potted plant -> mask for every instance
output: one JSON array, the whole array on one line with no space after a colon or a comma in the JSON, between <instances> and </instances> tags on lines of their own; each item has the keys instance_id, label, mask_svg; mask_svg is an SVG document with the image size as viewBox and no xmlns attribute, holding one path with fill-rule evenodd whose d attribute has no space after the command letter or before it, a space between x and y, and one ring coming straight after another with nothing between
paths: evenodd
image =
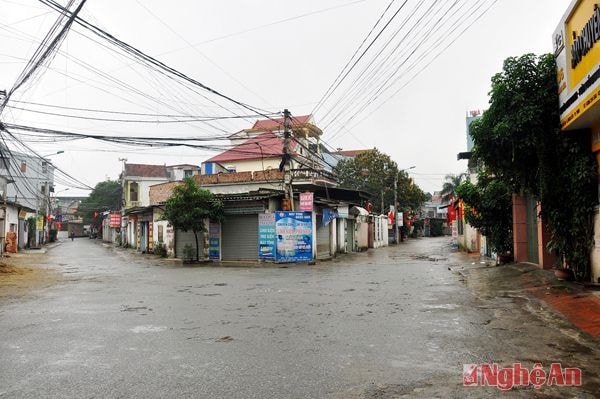
<instances>
[{"instance_id":1,"label":"potted plant","mask_svg":"<svg viewBox=\"0 0 600 399\"><path fill-rule=\"evenodd\" d=\"M563 256L561 264L559 264L555 265L554 269L554 273L557 279L560 280L564 281L568 281L572 280L574 276L572 271L564 256Z\"/></svg>"}]
</instances>

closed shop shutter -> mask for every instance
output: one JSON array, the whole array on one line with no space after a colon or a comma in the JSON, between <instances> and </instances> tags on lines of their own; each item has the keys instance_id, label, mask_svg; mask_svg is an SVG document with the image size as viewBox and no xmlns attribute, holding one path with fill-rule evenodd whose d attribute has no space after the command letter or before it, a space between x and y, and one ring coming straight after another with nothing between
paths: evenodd
<instances>
[{"instance_id":1,"label":"closed shop shutter","mask_svg":"<svg viewBox=\"0 0 600 399\"><path fill-rule=\"evenodd\" d=\"M317 214L317 229L316 233L317 239L317 259L327 258L331 257L330 250L330 225L322 226L322 216Z\"/></svg>"},{"instance_id":2,"label":"closed shop shutter","mask_svg":"<svg viewBox=\"0 0 600 399\"><path fill-rule=\"evenodd\" d=\"M252 215L226 215L224 222L222 224L222 260L253 260L258 259L258 216L254 214Z\"/></svg>"},{"instance_id":3,"label":"closed shop shutter","mask_svg":"<svg viewBox=\"0 0 600 399\"><path fill-rule=\"evenodd\" d=\"M184 248L186 244L191 246L194 250L194 255L196 248L196 243L194 233L190 231L185 232L181 230L176 230L175 239L175 255L177 258L184 259ZM202 244L202 233L198 233L198 242L201 247ZM204 252L200 248L200 257L202 257Z\"/></svg>"}]
</instances>

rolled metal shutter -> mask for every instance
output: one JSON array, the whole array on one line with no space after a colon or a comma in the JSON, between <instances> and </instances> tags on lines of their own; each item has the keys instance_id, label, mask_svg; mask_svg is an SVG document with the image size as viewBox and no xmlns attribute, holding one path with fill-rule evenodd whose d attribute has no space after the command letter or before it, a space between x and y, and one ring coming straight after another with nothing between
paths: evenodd
<instances>
[{"instance_id":1,"label":"rolled metal shutter","mask_svg":"<svg viewBox=\"0 0 600 399\"><path fill-rule=\"evenodd\" d=\"M317 215L317 228L316 232L317 240L317 259L327 258L331 257L330 248L330 225L322 226L322 216Z\"/></svg>"},{"instance_id":2,"label":"rolled metal shutter","mask_svg":"<svg viewBox=\"0 0 600 399\"><path fill-rule=\"evenodd\" d=\"M176 230L175 241L175 257L182 259L184 258L183 250L186 244L191 246L194 250L194 254L196 249L196 244L194 234L192 231L185 232L181 230ZM198 244L200 247L199 254L202 259L203 254L202 245L203 244L202 237L202 233L198 233Z\"/></svg>"},{"instance_id":3,"label":"rolled metal shutter","mask_svg":"<svg viewBox=\"0 0 600 399\"><path fill-rule=\"evenodd\" d=\"M258 217L255 213L251 215L226 215L224 222L222 224L222 260L254 260L258 259Z\"/></svg>"}]
</instances>

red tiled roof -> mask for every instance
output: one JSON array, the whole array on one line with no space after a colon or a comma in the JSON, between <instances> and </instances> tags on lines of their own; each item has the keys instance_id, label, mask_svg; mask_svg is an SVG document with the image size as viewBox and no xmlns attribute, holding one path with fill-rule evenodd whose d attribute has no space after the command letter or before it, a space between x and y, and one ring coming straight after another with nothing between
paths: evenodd
<instances>
[{"instance_id":1,"label":"red tiled roof","mask_svg":"<svg viewBox=\"0 0 600 399\"><path fill-rule=\"evenodd\" d=\"M159 165L137 164L131 164L127 163L125 166L125 176L146 177L157 177L166 178L168 177L167 172L165 165Z\"/></svg>"},{"instance_id":2,"label":"red tiled roof","mask_svg":"<svg viewBox=\"0 0 600 399\"><path fill-rule=\"evenodd\" d=\"M252 138L230 149L207 160L204 162L218 162L220 163L232 161L246 160L279 157L283 155L283 139L277 136L272 132L269 131ZM292 146L294 146L294 142L292 142Z\"/></svg>"},{"instance_id":3,"label":"red tiled roof","mask_svg":"<svg viewBox=\"0 0 600 399\"><path fill-rule=\"evenodd\" d=\"M349 157L355 157L369 150L341 150L343 151L338 151L333 154L336 154Z\"/></svg>"},{"instance_id":4,"label":"red tiled roof","mask_svg":"<svg viewBox=\"0 0 600 399\"><path fill-rule=\"evenodd\" d=\"M256 121L251 130L278 130L283 129L283 124L284 118L273 118L272 120L270 119L260 120ZM291 124L293 125L300 124L304 124L309 122L311 115L305 115L303 116L291 117Z\"/></svg>"}]
</instances>

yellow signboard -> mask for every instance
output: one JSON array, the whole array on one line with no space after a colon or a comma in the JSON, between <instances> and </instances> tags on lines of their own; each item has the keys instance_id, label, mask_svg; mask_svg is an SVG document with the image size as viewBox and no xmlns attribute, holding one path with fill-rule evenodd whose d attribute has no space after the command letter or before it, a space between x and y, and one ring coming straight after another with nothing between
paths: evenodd
<instances>
[{"instance_id":1,"label":"yellow signboard","mask_svg":"<svg viewBox=\"0 0 600 399\"><path fill-rule=\"evenodd\" d=\"M44 228L44 217L42 216L38 216L37 219L36 226L36 230L43 230Z\"/></svg>"},{"instance_id":2,"label":"yellow signboard","mask_svg":"<svg viewBox=\"0 0 600 399\"><path fill-rule=\"evenodd\" d=\"M600 10L596 6L596 1L592 0L582 0L576 5L566 23L566 38L569 51L567 55L568 59L567 63L570 70L570 80L569 84L571 89L575 88L584 79L597 67L600 59L600 40Z\"/></svg>"},{"instance_id":3,"label":"yellow signboard","mask_svg":"<svg viewBox=\"0 0 600 399\"><path fill-rule=\"evenodd\" d=\"M588 109L592 106L596 104L600 99L600 88L596 88L594 91L589 94L582 100L565 116L560 120L561 130L567 127L582 114Z\"/></svg>"}]
</instances>

